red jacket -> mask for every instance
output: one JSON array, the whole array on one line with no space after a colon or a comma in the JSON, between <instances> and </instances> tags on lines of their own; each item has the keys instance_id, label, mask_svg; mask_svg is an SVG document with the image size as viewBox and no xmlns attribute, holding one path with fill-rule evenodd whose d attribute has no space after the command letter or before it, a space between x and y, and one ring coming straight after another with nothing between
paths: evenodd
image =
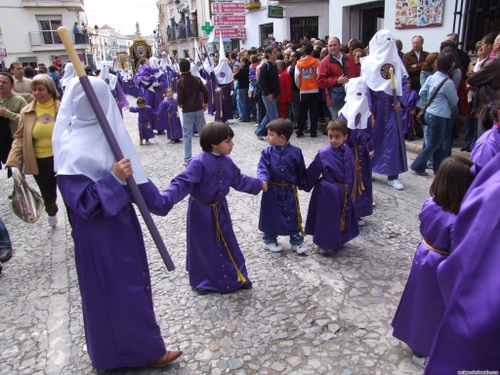
<instances>
[{"instance_id":1,"label":"red jacket","mask_svg":"<svg viewBox=\"0 0 500 375\"><path fill-rule=\"evenodd\" d=\"M280 91L280 95L278 97L278 102L292 102L293 100L292 85L292 79L288 71L284 70L279 76Z\"/></svg>"},{"instance_id":2,"label":"red jacket","mask_svg":"<svg viewBox=\"0 0 500 375\"><path fill-rule=\"evenodd\" d=\"M358 70L355 63L353 57L349 55L343 54L344 66L343 66L337 61L329 55L324 58L319 65L319 69L318 84L320 88L327 89L326 96L327 102L327 106L332 106L331 99L328 90L329 88L338 84L338 78L344 74L344 67L348 68L347 69L347 78L355 78L359 76Z\"/></svg>"}]
</instances>

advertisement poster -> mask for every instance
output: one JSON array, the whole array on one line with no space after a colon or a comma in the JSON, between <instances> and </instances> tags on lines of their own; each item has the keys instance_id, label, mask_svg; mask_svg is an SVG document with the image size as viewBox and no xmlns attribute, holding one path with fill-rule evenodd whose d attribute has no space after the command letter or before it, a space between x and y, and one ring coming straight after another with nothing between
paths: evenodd
<instances>
[{"instance_id":1,"label":"advertisement poster","mask_svg":"<svg viewBox=\"0 0 500 375\"><path fill-rule=\"evenodd\" d=\"M443 0L398 0L396 3L395 26L396 29L400 29L442 26L443 8Z\"/></svg>"}]
</instances>

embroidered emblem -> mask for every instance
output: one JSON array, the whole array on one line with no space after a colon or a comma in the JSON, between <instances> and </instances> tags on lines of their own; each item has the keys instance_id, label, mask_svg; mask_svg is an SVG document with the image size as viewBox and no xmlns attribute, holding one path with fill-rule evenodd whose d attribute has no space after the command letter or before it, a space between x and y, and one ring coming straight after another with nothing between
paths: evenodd
<instances>
[{"instance_id":1,"label":"embroidered emblem","mask_svg":"<svg viewBox=\"0 0 500 375\"><path fill-rule=\"evenodd\" d=\"M389 80L390 78L390 68L394 68L393 65L388 63L389 64L385 64L381 67L380 72L383 79Z\"/></svg>"}]
</instances>

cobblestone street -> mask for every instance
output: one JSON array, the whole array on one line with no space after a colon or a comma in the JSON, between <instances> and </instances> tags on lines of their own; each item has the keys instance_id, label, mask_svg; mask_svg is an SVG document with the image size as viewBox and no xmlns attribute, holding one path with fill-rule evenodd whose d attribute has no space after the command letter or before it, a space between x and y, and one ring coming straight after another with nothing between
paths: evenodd
<instances>
[{"instance_id":1,"label":"cobblestone street","mask_svg":"<svg viewBox=\"0 0 500 375\"><path fill-rule=\"evenodd\" d=\"M359 236L333 255L322 255L309 236L305 239L310 253L303 257L291 251L287 237L280 237L286 251L276 254L264 250L258 225L261 194L254 196L233 191L227 196L235 232L242 249L253 288L225 295L211 294L200 296L191 290L185 268L187 199L178 204L167 217L154 217L177 269L171 273L167 271L144 224L143 229L149 260L156 315L168 349L179 349L185 351L178 361L162 369L125 369L108 372L112 374L280 374L395 374L423 374L411 361L411 350L392 336L391 322L406 282L414 252L420 240L418 214L429 193L429 187L433 177L417 177L407 172L399 178L406 188L399 192L386 184L386 177L374 174L374 214L366 219ZM2 171L0 179L0 213L10 233L15 253L0 276L0 374L90 374L94 371L86 351L82 313L69 224L59 196L58 228L50 229L45 216L36 224L25 224L13 214L7 197L13 187ZM165 135L156 135L150 145L139 146L136 115L124 112L125 122L148 175L162 191L183 168L183 144L170 144ZM267 143L255 137L253 123L232 122L235 145L231 157L245 174L255 176L260 153ZM317 138L292 138L291 142L302 149L307 166L312 161L318 149L327 144L327 137L320 134ZM302 218L306 218L310 194L300 191ZM201 152L197 138L193 139L193 154ZM416 155L408 151L409 164ZM37 187L30 175L27 182ZM130 103L135 105L135 98L129 97Z\"/></svg>"}]
</instances>

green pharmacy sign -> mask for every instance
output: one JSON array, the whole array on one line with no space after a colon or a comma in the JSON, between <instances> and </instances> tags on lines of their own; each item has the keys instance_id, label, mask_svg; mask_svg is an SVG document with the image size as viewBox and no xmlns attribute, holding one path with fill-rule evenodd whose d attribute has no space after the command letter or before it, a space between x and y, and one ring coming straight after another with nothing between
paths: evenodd
<instances>
[{"instance_id":1,"label":"green pharmacy sign","mask_svg":"<svg viewBox=\"0 0 500 375\"><path fill-rule=\"evenodd\" d=\"M268 18L273 18L282 19L283 17L283 12L284 8L280 6L268 6Z\"/></svg>"}]
</instances>

